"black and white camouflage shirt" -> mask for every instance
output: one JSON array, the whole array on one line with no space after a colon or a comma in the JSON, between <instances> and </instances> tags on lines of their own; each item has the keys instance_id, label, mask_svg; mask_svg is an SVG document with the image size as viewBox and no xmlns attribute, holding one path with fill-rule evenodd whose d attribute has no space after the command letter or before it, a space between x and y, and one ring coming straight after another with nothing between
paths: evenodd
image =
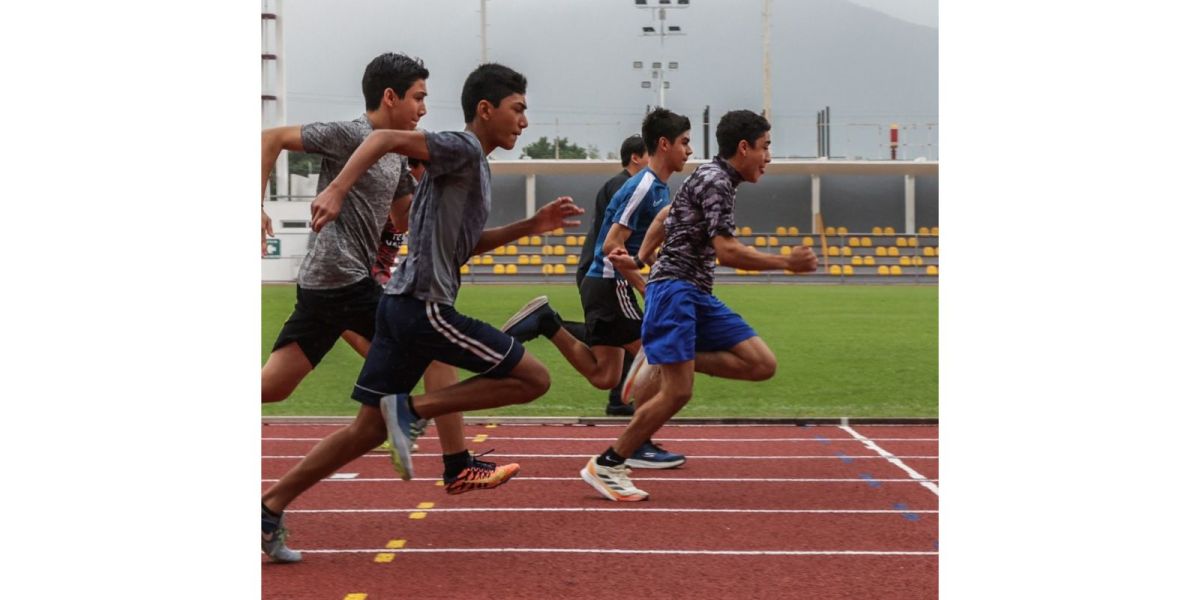
<instances>
[{"instance_id":1,"label":"black and white camouflage shirt","mask_svg":"<svg viewBox=\"0 0 1200 600\"><path fill-rule=\"evenodd\" d=\"M647 283L673 279L689 282L707 293L712 292L716 252L711 240L717 236L736 236L734 213L736 188L744 179L724 158L715 157L711 162L700 166L685 180L672 203L665 221L665 238Z\"/></svg>"}]
</instances>

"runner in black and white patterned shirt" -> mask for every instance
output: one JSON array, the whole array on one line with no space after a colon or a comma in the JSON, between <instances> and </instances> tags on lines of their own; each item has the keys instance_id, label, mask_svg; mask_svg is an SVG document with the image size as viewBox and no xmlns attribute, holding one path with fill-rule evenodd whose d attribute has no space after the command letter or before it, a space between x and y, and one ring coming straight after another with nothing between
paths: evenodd
<instances>
[{"instance_id":1,"label":"runner in black and white patterned shirt","mask_svg":"<svg viewBox=\"0 0 1200 600\"><path fill-rule=\"evenodd\" d=\"M764 117L745 110L726 113L716 130L720 155L687 178L668 210L664 224L665 238L647 284L645 313L642 332L643 348L629 375L640 408L614 445L587 463L580 476L605 497L617 501L640 501L650 496L630 482L625 460L690 401L695 371L725 378L758 381L774 376L776 357L754 330L712 294L714 265L718 257L723 265L751 270L785 269L800 273L817 269L816 255L808 247L795 247L789 256L761 253L736 241L733 216L736 188L742 181L757 182L770 160L770 126ZM623 272L638 268L631 256L618 250L608 257ZM651 395L641 379L655 380L654 370L660 371L661 389ZM649 256L643 245L642 260Z\"/></svg>"}]
</instances>

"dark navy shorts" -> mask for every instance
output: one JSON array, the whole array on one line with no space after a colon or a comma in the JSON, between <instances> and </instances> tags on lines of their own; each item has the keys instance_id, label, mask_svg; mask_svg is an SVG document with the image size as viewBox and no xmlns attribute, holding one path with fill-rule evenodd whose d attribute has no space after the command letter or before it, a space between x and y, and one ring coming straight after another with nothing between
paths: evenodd
<instances>
[{"instance_id":1,"label":"dark navy shorts","mask_svg":"<svg viewBox=\"0 0 1200 600\"><path fill-rule=\"evenodd\" d=\"M703 291L692 284L681 280L662 280L648 284L646 292L646 310L642 327L642 341L648 364L668 364L694 360L696 352L709 352L727 350L757 334L744 320L713 295Z\"/></svg>"},{"instance_id":2,"label":"dark navy shorts","mask_svg":"<svg viewBox=\"0 0 1200 600\"><path fill-rule=\"evenodd\" d=\"M295 309L284 325L273 347L272 353L293 342L297 343L312 366L316 367L345 331L353 331L368 340L372 339L375 330L377 309L381 292L380 286L372 279L366 278L354 284L340 288L315 290L297 287Z\"/></svg>"},{"instance_id":3,"label":"dark navy shorts","mask_svg":"<svg viewBox=\"0 0 1200 600\"><path fill-rule=\"evenodd\" d=\"M451 305L428 302L406 295L384 294L379 303L373 340L351 397L364 404L377 407L381 398L388 394L409 394L432 361L438 361L491 377L505 377L519 362L526 351L519 342L486 323L460 314Z\"/></svg>"}]
</instances>

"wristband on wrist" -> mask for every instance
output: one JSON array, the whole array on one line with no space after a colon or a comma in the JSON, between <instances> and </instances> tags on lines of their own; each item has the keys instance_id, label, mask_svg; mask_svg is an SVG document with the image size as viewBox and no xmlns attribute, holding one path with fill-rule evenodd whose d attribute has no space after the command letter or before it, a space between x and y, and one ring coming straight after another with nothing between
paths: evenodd
<instances>
[{"instance_id":1,"label":"wristband on wrist","mask_svg":"<svg viewBox=\"0 0 1200 600\"><path fill-rule=\"evenodd\" d=\"M635 265L636 265L638 269L643 269L646 265L642 259L640 259L640 256L635 256L634 259Z\"/></svg>"}]
</instances>

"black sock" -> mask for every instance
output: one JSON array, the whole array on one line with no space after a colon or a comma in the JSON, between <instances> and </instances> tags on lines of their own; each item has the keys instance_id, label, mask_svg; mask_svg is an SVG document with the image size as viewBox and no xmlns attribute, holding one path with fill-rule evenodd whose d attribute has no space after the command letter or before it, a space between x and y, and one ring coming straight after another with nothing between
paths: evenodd
<instances>
[{"instance_id":1,"label":"black sock","mask_svg":"<svg viewBox=\"0 0 1200 600\"><path fill-rule=\"evenodd\" d=\"M443 480L446 482L450 481L470 465L471 457L469 450L463 450L462 452L451 454L443 454L444 471Z\"/></svg>"},{"instance_id":2,"label":"black sock","mask_svg":"<svg viewBox=\"0 0 1200 600\"><path fill-rule=\"evenodd\" d=\"M623 457L616 452L613 447L609 447L606 451L597 458L597 464L608 467L614 467L623 464L627 457Z\"/></svg>"},{"instance_id":3,"label":"black sock","mask_svg":"<svg viewBox=\"0 0 1200 600\"><path fill-rule=\"evenodd\" d=\"M413 404L412 396L410 395L406 397L406 399L408 408L412 414L418 419L422 418L417 412Z\"/></svg>"},{"instance_id":4,"label":"black sock","mask_svg":"<svg viewBox=\"0 0 1200 600\"><path fill-rule=\"evenodd\" d=\"M274 519L278 520L282 515L282 513L277 513L273 511L266 507L265 503L262 503L262 509L263 513Z\"/></svg>"}]
</instances>

